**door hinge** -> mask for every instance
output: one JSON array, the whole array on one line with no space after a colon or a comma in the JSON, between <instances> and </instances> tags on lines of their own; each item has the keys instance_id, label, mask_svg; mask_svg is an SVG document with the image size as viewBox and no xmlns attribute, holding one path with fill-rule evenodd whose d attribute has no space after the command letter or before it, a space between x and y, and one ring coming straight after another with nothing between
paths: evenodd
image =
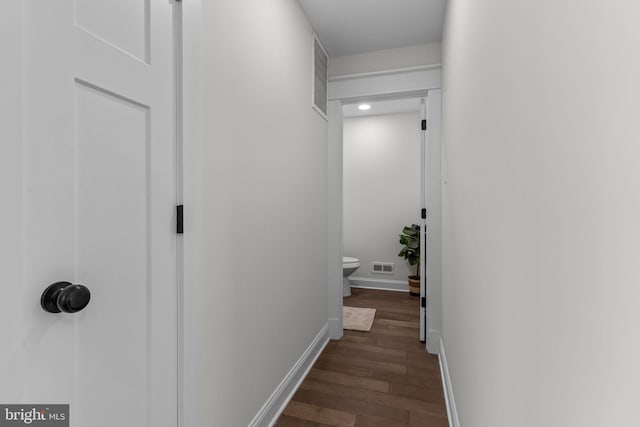
<instances>
[{"instance_id":1,"label":"door hinge","mask_svg":"<svg viewBox=\"0 0 640 427\"><path fill-rule=\"evenodd\" d=\"M421 129L423 130L427 130L427 120L425 119L424 118L421 122Z\"/></svg>"},{"instance_id":2,"label":"door hinge","mask_svg":"<svg viewBox=\"0 0 640 427\"><path fill-rule=\"evenodd\" d=\"M426 297L421 297L421 306L422 308L426 308Z\"/></svg>"},{"instance_id":3,"label":"door hinge","mask_svg":"<svg viewBox=\"0 0 640 427\"><path fill-rule=\"evenodd\" d=\"M426 219L427 215L427 210L426 208L422 208L421 211L421 217L422 219Z\"/></svg>"},{"instance_id":4,"label":"door hinge","mask_svg":"<svg viewBox=\"0 0 640 427\"><path fill-rule=\"evenodd\" d=\"M176 230L177 234L183 234L183 205L178 205L176 209Z\"/></svg>"}]
</instances>

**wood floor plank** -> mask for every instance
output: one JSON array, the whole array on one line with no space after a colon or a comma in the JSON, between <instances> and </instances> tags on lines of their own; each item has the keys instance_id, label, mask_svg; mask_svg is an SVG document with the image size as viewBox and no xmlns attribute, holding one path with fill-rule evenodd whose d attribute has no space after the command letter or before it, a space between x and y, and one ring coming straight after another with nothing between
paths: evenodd
<instances>
[{"instance_id":1,"label":"wood floor plank","mask_svg":"<svg viewBox=\"0 0 640 427\"><path fill-rule=\"evenodd\" d=\"M334 427L328 424L319 423L311 421L285 415L281 415L274 426L279 427Z\"/></svg>"},{"instance_id":2,"label":"wood floor plank","mask_svg":"<svg viewBox=\"0 0 640 427\"><path fill-rule=\"evenodd\" d=\"M432 355L428 354L421 349L406 349L407 355L407 359L411 360L422 361L426 362L428 366L439 369L439 364L437 355Z\"/></svg>"},{"instance_id":3,"label":"wood floor plank","mask_svg":"<svg viewBox=\"0 0 640 427\"><path fill-rule=\"evenodd\" d=\"M376 315L371 332L344 331L343 339L328 344L291 400L276 425L287 427L340 425L382 427L444 427L448 425L438 357L426 353L424 346L418 339L419 325L419 309L418 300L403 293L361 289L353 289L351 297L345 299L345 305L356 307L376 308Z\"/></svg>"},{"instance_id":4,"label":"wood floor plank","mask_svg":"<svg viewBox=\"0 0 640 427\"><path fill-rule=\"evenodd\" d=\"M374 369L401 374L405 374L407 372L407 368L402 362L392 358L391 361L381 361L372 360L366 357L354 357L353 355L345 354L340 355L332 355L322 356L318 359L331 363L335 362L348 364L369 369ZM417 370L417 374L422 374L423 371Z\"/></svg>"},{"instance_id":5,"label":"wood floor plank","mask_svg":"<svg viewBox=\"0 0 640 427\"><path fill-rule=\"evenodd\" d=\"M381 391L385 393L389 392L389 381L371 379L373 378L356 377L338 372L334 372L326 369L319 369L313 368L306 377L313 380L323 381L330 383L346 385L367 390Z\"/></svg>"},{"instance_id":6,"label":"wood floor plank","mask_svg":"<svg viewBox=\"0 0 640 427\"><path fill-rule=\"evenodd\" d=\"M349 348L345 347L340 350L344 357L348 357L361 360L368 360L372 362L394 364L404 366L414 366L418 368L427 369L427 367L423 366L420 362L406 359L406 355L401 357L393 356L379 352L373 352L356 348Z\"/></svg>"},{"instance_id":7,"label":"wood floor plank","mask_svg":"<svg viewBox=\"0 0 640 427\"><path fill-rule=\"evenodd\" d=\"M392 325L397 327L401 327L408 328L414 330L419 329L419 325L414 322L410 321L402 320L397 320L391 319L381 318L374 321L378 323L378 324L383 325Z\"/></svg>"},{"instance_id":8,"label":"wood floor plank","mask_svg":"<svg viewBox=\"0 0 640 427\"><path fill-rule=\"evenodd\" d=\"M406 358L407 354L405 350L401 350L390 348L381 347L376 345L372 344L355 343L346 341L342 341L338 346L339 349L353 349L391 356L398 358Z\"/></svg>"},{"instance_id":9,"label":"wood floor plank","mask_svg":"<svg viewBox=\"0 0 640 427\"><path fill-rule=\"evenodd\" d=\"M449 423L446 415L442 416L428 414L410 413L410 417L409 426L414 427L449 427Z\"/></svg>"},{"instance_id":10,"label":"wood floor plank","mask_svg":"<svg viewBox=\"0 0 640 427\"><path fill-rule=\"evenodd\" d=\"M412 375L398 374L386 371L383 371L375 369L370 369L367 376L370 378L386 381L390 383L411 385L430 390L433 389L440 391L442 388L438 382L440 379L439 375L432 375L428 376L424 375L416 376L418 375Z\"/></svg>"},{"instance_id":11,"label":"wood floor plank","mask_svg":"<svg viewBox=\"0 0 640 427\"><path fill-rule=\"evenodd\" d=\"M374 416L366 415L357 415L356 420L355 427L406 427L407 425L406 423L396 422L386 419Z\"/></svg>"},{"instance_id":12,"label":"wood floor plank","mask_svg":"<svg viewBox=\"0 0 640 427\"><path fill-rule=\"evenodd\" d=\"M371 369L367 367L351 363L350 364L348 360L343 363L342 359L336 360L318 359L314 365L314 368L329 370L336 372L339 372L354 376L369 377Z\"/></svg>"},{"instance_id":13,"label":"wood floor plank","mask_svg":"<svg viewBox=\"0 0 640 427\"><path fill-rule=\"evenodd\" d=\"M375 339L375 345L382 347L399 349L407 351L407 355L409 358L409 352L419 352L424 353L424 344L420 343L416 344L414 341L414 337L376 335L376 336L371 337ZM438 364L437 359L435 364Z\"/></svg>"},{"instance_id":14,"label":"wood floor plank","mask_svg":"<svg viewBox=\"0 0 640 427\"><path fill-rule=\"evenodd\" d=\"M355 415L349 413L295 401L291 401L287 406L283 413L288 416L321 423L331 426L344 427L353 427L355 424Z\"/></svg>"},{"instance_id":15,"label":"wood floor plank","mask_svg":"<svg viewBox=\"0 0 640 427\"><path fill-rule=\"evenodd\" d=\"M376 333L382 335L414 337L417 335L416 330L392 325L378 325L380 326L376 329Z\"/></svg>"},{"instance_id":16,"label":"wood floor plank","mask_svg":"<svg viewBox=\"0 0 640 427\"><path fill-rule=\"evenodd\" d=\"M422 376L426 377L435 375L440 376L440 370L429 366L406 365L407 375L416 376Z\"/></svg>"},{"instance_id":17,"label":"wood floor plank","mask_svg":"<svg viewBox=\"0 0 640 427\"><path fill-rule=\"evenodd\" d=\"M277 427L306 427L307 421L302 419L289 416L282 414L279 418L276 424Z\"/></svg>"},{"instance_id":18,"label":"wood floor plank","mask_svg":"<svg viewBox=\"0 0 640 427\"><path fill-rule=\"evenodd\" d=\"M400 396L415 398L421 400L436 402L445 403L444 396L441 387L435 385L432 387L428 387L411 385L398 383L391 383L389 393Z\"/></svg>"},{"instance_id":19,"label":"wood floor plank","mask_svg":"<svg viewBox=\"0 0 640 427\"><path fill-rule=\"evenodd\" d=\"M308 403L341 411L353 413L357 415L368 415L386 419L390 421L405 423L409 423L409 411L395 408L388 406L345 397L339 397L329 394L314 391L304 390L299 390L295 395L294 400Z\"/></svg>"},{"instance_id":20,"label":"wood floor plank","mask_svg":"<svg viewBox=\"0 0 640 427\"><path fill-rule=\"evenodd\" d=\"M319 423L311 421L285 415L281 415L275 425L277 427L334 427L328 424Z\"/></svg>"},{"instance_id":21,"label":"wood floor plank","mask_svg":"<svg viewBox=\"0 0 640 427\"><path fill-rule=\"evenodd\" d=\"M346 334L345 334L341 340L343 342L351 342L368 344L375 345L377 341L376 337L374 335L373 337L371 333L366 334L368 335L358 336Z\"/></svg>"},{"instance_id":22,"label":"wood floor plank","mask_svg":"<svg viewBox=\"0 0 640 427\"><path fill-rule=\"evenodd\" d=\"M383 392L389 392L390 387L389 382L381 380L374 379L357 376L352 376L345 374L324 369L312 368L306 378L332 383L346 385L358 388Z\"/></svg>"},{"instance_id":23,"label":"wood floor plank","mask_svg":"<svg viewBox=\"0 0 640 427\"><path fill-rule=\"evenodd\" d=\"M339 406L339 402L345 399L334 395L325 393L317 392L309 390L302 389L298 389L291 400L301 402L312 404L317 406L340 410Z\"/></svg>"},{"instance_id":24,"label":"wood floor plank","mask_svg":"<svg viewBox=\"0 0 640 427\"><path fill-rule=\"evenodd\" d=\"M390 312L382 311L376 315L384 318L392 320L409 321L413 321L418 322L419 318L418 316L412 315L407 314L401 311L394 311Z\"/></svg>"},{"instance_id":25,"label":"wood floor plank","mask_svg":"<svg viewBox=\"0 0 640 427\"><path fill-rule=\"evenodd\" d=\"M379 404L385 404L392 407L420 413L435 414L441 414L445 408L440 402L423 401L418 399L378 392L369 390L365 390L339 384L335 384L320 382L313 380L305 380L301 385L302 389L317 391L329 394L371 402Z\"/></svg>"}]
</instances>

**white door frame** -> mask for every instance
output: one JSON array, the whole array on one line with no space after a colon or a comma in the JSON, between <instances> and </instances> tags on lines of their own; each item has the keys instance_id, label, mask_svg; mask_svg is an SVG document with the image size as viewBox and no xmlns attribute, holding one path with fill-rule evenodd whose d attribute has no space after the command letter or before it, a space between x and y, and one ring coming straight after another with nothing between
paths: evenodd
<instances>
[{"instance_id":1,"label":"white door frame","mask_svg":"<svg viewBox=\"0 0 640 427\"><path fill-rule=\"evenodd\" d=\"M342 268L343 164L342 154L343 140L343 119L342 104L385 99L416 97L424 97L436 90L438 103L427 103L427 119L432 121L431 125L438 128L428 140L436 142L439 148L439 124L440 111L439 94L441 86L441 65L435 65L336 77L330 79L328 91L329 102L328 111L328 135L327 140L328 162L328 321L331 339L339 339L343 336L342 319ZM437 353L439 348L440 314L440 292L439 267L431 269L437 271L438 276L433 277L427 265L427 292L430 296L427 309L427 347L431 353ZM440 212L439 191L437 195L427 195L428 211ZM440 242L438 238L430 252L440 252ZM429 174L427 181L433 181L434 177ZM430 226L440 228L439 222ZM434 186L427 184L427 192ZM427 156L433 151L427 147ZM437 176L437 188L441 177ZM440 171L439 165L437 169L438 175ZM434 262L439 262L439 257ZM440 217L438 212L437 221Z\"/></svg>"},{"instance_id":2,"label":"white door frame","mask_svg":"<svg viewBox=\"0 0 640 427\"><path fill-rule=\"evenodd\" d=\"M427 210L426 227L427 235L425 249L425 260L424 264L426 283L426 345L429 352L435 354L439 353L440 345L441 317L441 292L442 280L441 259L442 255L441 244L441 193L442 189L441 166L441 134L442 112L442 98L440 89L430 90L426 103L426 116L427 124L425 164L426 175L425 180L425 206Z\"/></svg>"},{"instance_id":3,"label":"white door frame","mask_svg":"<svg viewBox=\"0 0 640 427\"><path fill-rule=\"evenodd\" d=\"M200 54L201 38L201 0L181 0L182 37L181 44L182 50L182 154L182 198L184 206L184 232L182 236L183 268L181 272L182 284L178 291L179 334L178 351L178 427L209 425L211 420L203 419L204 410L208 396L201 380L212 371L211 364L201 358L207 346L205 327L208 318L206 307L202 305L204 289L202 269L203 222L202 217L202 177L203 173L201 158L201 81L200 74L201 58Z\"/></svg>"},{"instance_id":4,"label":"white door frame","mask_svg":"<svg viewBox=\"0 0 640 427\"><path fill-rule=\"evenodd\" d=\"M419 335L422 342L426 342L426 306L421 302L426 300L426 267L425 263L426 257L426 219L421 213L419 222L420 226L419 238L420 240L420 259L418 275L420 276L420 333ZM423 130L420 135L421 165L421 175L420 192L421 200L420 207L425 209L426 203L426 182L427 154L427 145L428 141L427 132ZM420 119L426 121L428 96L420 99Z\"/></svg>"}]
</instances>

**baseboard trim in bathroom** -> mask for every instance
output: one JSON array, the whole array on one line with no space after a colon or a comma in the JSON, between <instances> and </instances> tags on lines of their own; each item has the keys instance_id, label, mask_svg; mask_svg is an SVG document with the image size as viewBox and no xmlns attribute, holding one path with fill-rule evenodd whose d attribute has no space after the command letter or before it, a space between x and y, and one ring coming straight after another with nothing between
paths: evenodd
<instances>
[{"instance_id":1,"label":"baseboard trim in bathroom","mask_svg":"<svg viewBox=\"0 0 640 427\"><path fill-rule=\"evenodd\" d=\"M371 289L380 290L395 291L400 292L409 292L408 281L404 281L358 277L351 276L349 279L351 287Z\"/></svg>"},{"instance_id":2,"label":"baseboard trim in bathroom","mask_svg":"<svg viewBox=\"0 0 640 427\"><path fill-rule=\"evenodd\" d=\"M266 402L250 423L248 427L270 427L274 425L281 413L285 408L305 378L317 359L324 349L329 340L329 331L328 326L326 323L302 355L280 383Z\"/></svg>"}]
</instances>

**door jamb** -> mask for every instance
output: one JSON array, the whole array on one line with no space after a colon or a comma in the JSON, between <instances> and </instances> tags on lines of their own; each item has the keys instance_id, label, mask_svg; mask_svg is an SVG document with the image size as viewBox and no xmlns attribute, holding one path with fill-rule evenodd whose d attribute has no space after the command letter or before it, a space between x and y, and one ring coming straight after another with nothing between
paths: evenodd
<instances>
[{"instance_id":1,"label":"door jamb","mask_svg":"<svg viewBox=\"0 0 640 427\"><path fill-rule=\"evenodd\" d=\"M182 285L178 290L179 323L178 360L178 427L207 425L211 421L203 418L206 413L201 379L211 371L210 365L200 356L205 353L206 340L202 339L206 334L205 327L206 311L202 305L202 293L204 292L202 266L203 223L202 218L202 178L203 174L201 160L201 96L200 57L202 7L201 0L181 0L182 38L180 45L182 53L182 78L180 83L182 95L182 181L181 185L185 230L181 236L183 256Z\"/></svg>"},{"instance_id":2,"label":"door jamb","mask_svg":"<svg viewBox=\"0 0 640 427\"><path fill-rule=\"evenodd\" d=\"M328 133L327 140L328 168L328 322L331 339L337 340L343 336L342 321L342 251L343 187L342 131L343 123L342 106L346 103L410 97L426 97L429 91L441 89L441 65L435 65L336 77L329 79ZM427 311L427 322L430 326L427 336L439 337L440 325L440 303L439 298L434 298L431 304L437 305L437 309L432 311L438 314L438 318L430 318ZM440 296L440 282L436 283L428 279L428 289L435 288L433 294ZM430 345L431 340L427 339L427 347L432 353L437 353L439 347Z\"/></svg>"},{"instance_id":3,"label":"door jamb","mask_svg":"<svg viewBox=\"0 0 640 427\"><path fill-rule=\"evenodd\" d=\"M419 222L420 226L419 236L420 242L420 262L418 274L420 277L420 326L420 342L426 342L426 308L422 302L424 297L426 301L426 267L425 263L426 259L426 226L427 222L425 216L421 213ZM426 126L421 126L420 144L421 158L421 172L420 195L421 201L420 208L426 210L427 190L427 183L426 179L427 169L427 151L428 138ZM428 93L427 96L421 99L420 112L420 119L425 123L427 122L426 107L428 100Z\"/></svg>"}]
</instances>

